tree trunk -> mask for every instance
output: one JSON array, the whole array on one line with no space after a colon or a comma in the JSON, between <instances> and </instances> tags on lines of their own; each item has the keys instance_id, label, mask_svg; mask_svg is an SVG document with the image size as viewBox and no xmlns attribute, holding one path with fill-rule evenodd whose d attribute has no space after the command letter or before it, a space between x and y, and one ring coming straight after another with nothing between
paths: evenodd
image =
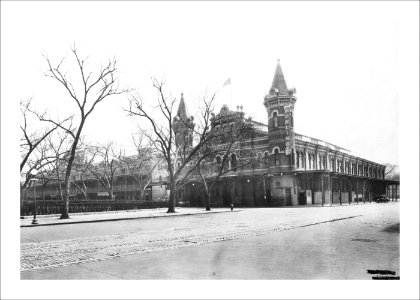
<instances>
[{"instance_id":1,"label":"tree trunk","mask_svg":"<svg viewBox=\"0 0 420 300\"><path fill-rule=\"evenodd\" d=\"M204 188L205 194L206 211L210 211L211 210L210 205L210 199L211 195L209 189L209 188L206 181L205 181L203 177Z\"/></svg>"},{"instance_id":2,"label":"tree trunk","mask_svg":"<svg viewBox=\"0 0 420 300\"><path fill-rule=\"evenodd\" d=\"M140 185L138 186L140 187L139 190L140 196L139 197L139 201L142 202L143 201L144 193L143 187Z\"/></svg>"},{"instance_id":3,"label":"tree trunk","mask_svg":"<svg viewBox=\"0 0 420 300\"><path fill-rule=\"evenodd\" d=\"M206 211L210 211L211 210L210 206L211 200L211 194L206 190L205 194L206 196Z\"/></svg>"},{"instance_id":4,"label":"tree trunk","mask_svg":"<svg viewBox=\"0 0 420 300\"><path fill-rule=\"evenodd\" d=\"M68 219L70 218L68 213L69 211L69 206L70 188L70 182L69 177L68 179L66 175L65 186L65 190L64 197L62 205L62 210L61 214L60 219Z\"/></svg>"},{"instance_id":5,"label":"tree trunk","mask_svg":"<svg viewBox=\"0 0 420 300\"><path fill-rule=\"evenodd\" d=\"M70 218L68 212L69 212L69 208L70 186L70 180L71 172L76 154L76 150L84 124L86 120L86 117L82 117L82 119L72 145L68 162L66 170L65 179L65 195L62 208L62 214L59 219L68 219Z\"/></svg>"},{"instance_id":6,"label":"tree trunk","mask_svg":"<svg viewBox=\"0 0 420 300\"><path fill-rule=\"evenodd\" d=\"M168 209L167 213L175 213L175 183L173 178L171 178L170 181L170 194L168 204Z\"/></svg>"},{"instance_id":7,"label":"tree trunk","mask_svg":"<svg viewBox=\"0 0 420 300\"><path fill-rule=\"evenodd\" d=\"M60 196L60 200L63 201L64 201L62 189L60 180L59 182L58 180L58 184Z\"/></svg>"},{"instance_id":8,"label":"tree trunk","mask_svg":"<svg viewBox=\"0 0 420 300\"><path fill-rule=\"evenodd\" d=\"M84 192L83 193L85 200L86 201L88 201L88 190L85 183L82 181L83 185Z\"/></svg>"}]
</instances>

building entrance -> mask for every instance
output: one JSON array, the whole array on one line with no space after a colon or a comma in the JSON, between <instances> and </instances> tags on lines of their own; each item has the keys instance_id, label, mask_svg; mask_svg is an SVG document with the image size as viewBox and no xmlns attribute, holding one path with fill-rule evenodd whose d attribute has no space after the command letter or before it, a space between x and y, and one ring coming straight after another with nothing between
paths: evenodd
<instances>
[{"instance_id":1,"label":"building entrance","mask_svg":"<svg viewBox=\"0 0 420 300\"><path fill-rule=\"evenodd\" d=\"M299 192L298 199L298 204L301 205L306 205L306 191L302 192Z\"/></svg>"}]
</instances>

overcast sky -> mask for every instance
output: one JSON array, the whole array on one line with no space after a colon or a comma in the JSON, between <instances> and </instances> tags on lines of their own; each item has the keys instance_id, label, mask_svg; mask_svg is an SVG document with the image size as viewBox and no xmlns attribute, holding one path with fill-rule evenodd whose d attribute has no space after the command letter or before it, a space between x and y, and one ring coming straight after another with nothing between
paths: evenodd
<instances>
[{"instance_id":1,"label":"overcast sky","mask_svg":"<svg viewBox=\"0 0 420 300\"><path fill-rule=\"evenodd\" d=\"M276 64L276 59L280 59L288 87L296 87L295 132L321 139L351 150L352 154L380 163L398 163L398 124L399 96L397 85L399 27L393 3L365 4L347 2L331 3L236 2L230 3L210 2L190 3L107 2L2 3L9 13L2 15L2 70L7 76L2 78L2 98L17 105L21 99L32 97L37 107L47 107L50 112L66 113L76 108L57 81L44 77L46 63L42 55L48 55L52 61L58 62L66 55L69 68L72 62L70 47L75 42L81 56L90 56L92 69L112 56L117 58L122 85L138 89L144 100L151 104L157 100L151 89L151 76L166 77L168 90L177 98L183 91L189 112L193 114L197 107L197 99L205 89L218 90L217 110L225 103L230 106L243 105L244 112L259 121L266 122L267 116L262 100L270 87ZM134 121L126 116L121 108L127 105L126 95L108 99L98 107L86 125L85 134L92 141L105 142L113 139L129 149L131 133L135 131ZM221 89L223 84L230 77L232 85Z\"/></svg>"},{"instance_id":2,"label":"overcast sky","mask_svg":"<svg viewBox=\"0 0 420 300\"><path fill-rule=\"evenodd\" d=\"M23 2L1 1L1 184L1 188L2 260L2 296L20 298L56 298L63 294L70 298L139 298L172 298L183 294L185 299L198 297L223 298L314 298L335 298L345 290L349 298L413 298L413 287L418 296L418 270L411 267L418 264L418 180L418 159L419 5L418 1L354 2L193 2L98 2L67 1ZM194 114L197 98L205 89L218 90L229 77L232 82L232 94L228 87L219 92L218 109L224 103L236 105L242 104L246 113L261 121L267 120L263 100L270 87L277 59L280 59L288 86L296 88L298 98L295 111L296 132L325 140L351 150L353 154L381 163L401 163L402 193L401 218L404 222L405 234L401 234L401 268L405 274L396 285L386 284L372 290L372 283L359 281L356 289L348 289L347 283L307 282L303 290L300 282L271 281L255 283L221 282L166 282L163 290L161 282L153 281L115 284L96 281L79 281L70 288L67 282L32 282L19 280L19 220L16 216L19 209L19 188L17 184L19 155L19 100L32 97L39 109L46 107L52 113L67 113L75 108L57 82L43 76L47 66L42 54L48 55L55 62L70 54L70 47L75 42L82 56L90 56L92 67L114 56L118 59L121 84L138 89L143 98L152 106L156 97L151 91L150 76L166 76L168 87L175 97L184 92L189 111ZM120 108L128 104L125 96L109 99L98 107L86 125L85 132L89 139L101 142L113 139L128 147L130 134L136 129Z\"/></svg>"}]
</instances>

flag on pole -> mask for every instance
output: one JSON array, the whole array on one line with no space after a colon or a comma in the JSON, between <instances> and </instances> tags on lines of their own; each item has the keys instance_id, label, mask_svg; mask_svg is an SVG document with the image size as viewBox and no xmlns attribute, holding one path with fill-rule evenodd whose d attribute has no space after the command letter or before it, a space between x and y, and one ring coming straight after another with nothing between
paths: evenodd
<instances>
[{"instance_id":1,"label":"flag on pole","mask_svg":"<svg viewBox=\"0 0 420 300\"><path fill-rule=\"evenodd\" d=\"M231 83L231 78L228 78L223 85L223 87L227 85L230 85Z\"/></svg>"}]
</instances>

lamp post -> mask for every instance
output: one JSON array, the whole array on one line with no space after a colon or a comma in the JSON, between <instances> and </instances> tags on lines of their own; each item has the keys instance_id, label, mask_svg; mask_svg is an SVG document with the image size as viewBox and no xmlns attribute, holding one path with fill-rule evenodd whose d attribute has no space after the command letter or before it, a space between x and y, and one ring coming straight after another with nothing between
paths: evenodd
<instances>
[{"instance_id":1,"label":"lamp post","mask_svg":"<svg viewBox=\"0 0 420 300\"><path fill-rule=\"evenodd\" d=\"M34 217L32 223L33 224L38 224L38 222L36 218L37 209L36 200L36 194L35 183L38 179L34 177L37 175L38 171L34 169L29 173L33 176L33 177L29 180L33 182L32 183L34 188Z\"/></svg>"}]
</instances>

